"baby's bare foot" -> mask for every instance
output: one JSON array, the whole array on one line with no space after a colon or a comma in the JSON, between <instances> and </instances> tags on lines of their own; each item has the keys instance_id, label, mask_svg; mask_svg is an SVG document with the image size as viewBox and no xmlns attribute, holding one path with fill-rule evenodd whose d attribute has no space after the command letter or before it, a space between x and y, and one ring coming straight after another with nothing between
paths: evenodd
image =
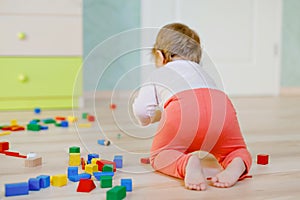
<instances>
[{"instance_id":1,"label":"baby's bare foot","mask_svg":"<svg viewBox=\"0 0 300 200\"><path fill-rule=\"evenodd\" d=\"M240 177L245 171L246 168L244 162L240 157L233 159L226 169L221 172L214 177L212 177L211 181L213 182L213 186L221 188L227 188L232 186L237 182Z\"/></svg>"},{"instance_id":2,"label":"baby's bare foot","mask_svg":"<svg viewBox=\"0 0 300 200\"><path fill-rule=\"evenodd\" d=\"M185 187L191 190L206 190L207 185L206 184L205 179L203 175L201 164L199 158L196 156L194 155L189 158L186 168L186 173L184 181L185 181Z\"/></svg>"}]
</instances>

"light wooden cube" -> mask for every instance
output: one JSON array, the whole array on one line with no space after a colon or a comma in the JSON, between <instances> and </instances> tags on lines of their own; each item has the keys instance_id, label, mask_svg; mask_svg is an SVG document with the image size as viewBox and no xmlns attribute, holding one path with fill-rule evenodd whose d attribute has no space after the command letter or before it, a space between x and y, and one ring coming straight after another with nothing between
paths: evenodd
<instances>
[{"instance_id":1,"label":"light wooden cube","mask_svg":"<svg viewBox=\"0 0 300 200\"><path fill-rule=\"evenodd\" d=\"M25 167L34 167L42 165L42 157L33 157L25 159Z\"/></svg>"}]
</instances>

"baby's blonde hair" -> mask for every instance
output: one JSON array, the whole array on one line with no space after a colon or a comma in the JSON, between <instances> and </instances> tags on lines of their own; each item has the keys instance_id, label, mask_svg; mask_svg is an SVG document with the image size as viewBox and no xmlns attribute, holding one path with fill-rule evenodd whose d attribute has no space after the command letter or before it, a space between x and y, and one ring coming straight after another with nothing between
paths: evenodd
<instances>
[{"instance_id":1,"label":"baby's blonde hair","mask_svg":"<svg viewBox=\"0 0 300 200\"><path fill-rule=\"evenodd\" d=\"M172 23L168 24L161 28L156 38L156 41L152 50L152 54L156 57L156 51L159 50L161 51L165 59L166 63L172 61L172 57L176 55L181 57L195 62L200 64L201 54L202 54L201 50L200 39L197 33L184 24L178 23Z\"/></svg>"}]
</instances>

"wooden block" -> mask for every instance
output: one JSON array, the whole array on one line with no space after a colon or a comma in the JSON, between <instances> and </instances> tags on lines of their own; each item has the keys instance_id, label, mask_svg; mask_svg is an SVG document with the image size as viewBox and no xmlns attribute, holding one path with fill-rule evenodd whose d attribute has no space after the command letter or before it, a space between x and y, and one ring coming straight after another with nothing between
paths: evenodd
<instances>
[{"instance_id":1,"label":"wooden block","mask_svg":"<svg viewBox=\"0 0 300 200\"><path fill-rule=\"evenodd\" d=\"M25 127L19 126L11 126L11 131L21 131L25 130Z\"/></svg>"},{"instance_id":2,"label":"wooden block","mask_svg":"<svg viewBox=\"0 0 300 200\"><path fill-rule=\"evenodd\" d=\"M6 150L9 150L9 142L0 142L0 152L2 152Z\"/></svg>"},{"instance_id":3,"label":"wooden block","mask_svg":"<svg viewBox=\"0 0 300 200\"><path fill-rule=\"evenodd\" d=\"M78 119L76 117L72 116L68 116L67 120L71 123L76 122Z\"/></svg>"},{"instance_id":4,"label":"wooden block","mask_svg":"<svg viewBox=\"0 0 300 200\"><path fill-rule=\"evenodd\" d=\"M57 120L63 121L67 119L65 117L57 116L54 118Z\"/></svg>"},{"instance_id":5,"label":"wooden block","mask_svg":"<svg viewBox=\"0 0 300 200\"><path fill-rule=\"evenodd\" d=\"M85 166L85 171L86 173L93 174L93 173L98 171L98 165L96 164L88 164L86 165Z\"/></svg>"},{"instance_id":6,"label":"wooden block","mask_svg":"<svg viewBox=\"0 0 300 200\"><path fill-rule=\"evenodd\" d=\"M4 151L3 153L8 156L18 157L20 155L19 152L8 151Z\"/></svg>"},{"instance_id":7,"label":"wooden block","mask_svg":"<svg viewBox=\"0 0 300 200\"><path fill-rule=\"evenodd\" d=\"M140 161L142 164L150 164L150 159L148 158L141 158Z\"/></svg>"},{"instance_id":8,"label":"wooden block","mask_svg":"<svg viewBox=\"0 0 300 200\"><path fill-rule=\"evenodd\" d=\"M11 126L17 126L18 124L17 120L16 119L12 119L14 120L11 120Z\"/></svg>"},{"instance_id":9,"label":"wooden block","mask_svg":"<svg viewBox=\"0 0 300 200\"><path fill-rule=\"evenodd\" d=\"M113 165L113 171L116 172L116 163L111 161L105 160L100 160L96 162L98 166L98 171L102 171L104 165L109 164Z\"/></svg>"},{"instance_id":10,"label":"wooden block","mask_svg":"<svg viewBox=\"0 0 300 200\"><path fill-rule=\"evenodd\" d=\"M57 174L59 175L54 175L52 178L52 186L61 187L67 185L67 175L65 174Z\"/></svg>"},{"instance_id":11,"label":"wooden block","mask_svg":"<svg viewBox=\"0 0 300 200\"><path fill-rule=\"evenodd\" d=\"M21 183L17 183L5 184L5 195L6 197L11 196L28 195L29 193L29 187L28 182L23 182Z\"/></svg>"},{"instance_id":12,"label":"wooden block","mask_svg":"<svg viewBox=\"0 0 300 200\"><path fill-rule=\"evenodd\" d=\"M263 165L267 165L269 162L269 155L265 154L258 154L257 157L257 164Z\"/></svg>"},{"instance_id":13,"label":"wooden block","mask_svg":"<svg viewBox=\"0 0 300 200\"><path fill-rule=\"evenodd\" d=\"M36 167L42 165L42 157L35 157L33 158L29 158L25 159L25 167Z\"/></svg>"},{"instance_id":14,"label":"wooden block","mask_svg":"<svg viewBox=\"0 0 300 200\"><path fill-rule=\"evenodd\" d=\"M125 198L126 196L126 187L122 186L116 186L106 192L106 199L109 200L120 200Z\"/></svg>"},{"instance_id":15,"label":"wooden block","mask_svg":"<svg viewBox=\"0 0 300 200\"><path fill-rule=\"evenodd\" d=\"M79 166L81 163L80 153L70 153L69 156L69 166Z\"/></svg>"},{"instance_id":16,"label":"wooden block","mask_svg":"<svg viewBox=\"0 0 300 200\"><path fill-rule=\"evenodd\" d=\"M77 192L89 192L96 188L96 186L93 180L89 179L81 179L79 182L77 189Z\"/></svg>"},{"instance_id":17,"label":"wooden block","mask_svg":"<svg viewBox=\"0 0 300 200\"><path fill-rule=\"evenodd\" d=\"M112 103L111 105L110 103L110 109L112 110L116 109L117 105Z\"/></svg>"},{"instance_id":18,"label":"wooden block","mask_svg":"<svg viewBox=\"0 0 300 200\"><path fill-rule=\"evenodd\" d=\"M3 131L5 132L1 132L0 135L1 136L10 135L11 133L11 131Z\"/></svg>"},{"instance_id":19,"label":"wooden block","mask_svg":"<svg viewBox=\"0 0 300 200\"><path fill-rule=\"evenodd\" d=\"M81 123L77 125L79 126L77 127L82 128L89 128L93 125L90 123Z\"/></svg>"},{"instance_id":20,"label":"wooden block","mask_svg":"<svg viewBox=\"0 0 300 200\"><path fill-rule=\"evenodd\" d=\"M95 121L95 117L91 115L88 115L87 118L88 121L93 122Z\"/></svg>"}]
</instances>

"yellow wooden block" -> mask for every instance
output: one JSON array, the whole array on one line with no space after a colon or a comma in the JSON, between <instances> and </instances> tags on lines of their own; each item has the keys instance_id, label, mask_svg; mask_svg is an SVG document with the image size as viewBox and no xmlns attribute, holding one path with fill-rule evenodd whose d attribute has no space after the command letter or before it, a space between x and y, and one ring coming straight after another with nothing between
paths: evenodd
<instances>
[{"instance_id":1,"label":"yellow wooden block","mask_svg":"<svg viewBox=\"0 0 300 200\"><path fill-rule=\"evenodd\" d=\"M3 131L5 132L2 132L1 131L0 136L9 135L12 133L9 131Z\"/></svg>"},{"instance_id":2,"label":"yellow wooden block","mask_svg":"<svg viewBox=\"0 0 300 200\"><path fill-rule=\"evenodd\" d=\"M97 172L98 170L98 165L96 164L87 164L85 167L85 172L91 174L93 174L93 172Z\"/></svg>"},{"instance_id":3,"label":"yellow wooden block","mask_svg":"<svg viewBox=\"0 0 300 200\"><path fill-rule=\"evenodd\" d=\"M67 185L67 175L65 174L57 174L59 175L54 175L52 178L52 186L61 187Z\"/></svg>"},{"instance_id":4,"label":"yellow wooden block","mask_svg":"<svg viewBox=\"0 0 300 200\"><path fill-rule=\"evenodd\" d=\"M83 128L88 128L92 126L92 124L90 123L82 123L78 124L78 127Z\"/></svg>"},{"instance_id":5,"label":"yellow wooden block","mask_svg":"<svg viewBox=\"0 0 300 200\"><path fill-rule=\"evenodd\" d=\"M73 123L71 122L76 122L78 120L77 117L72 116L68 116L67 118L68 122Z\"/></svg>"},{"instance_id":6,"label":"yellow wooden block","mask_svg":"<svg viewBox=\"0 0 300 200\"><path fill-rule=\"evenodd\" d=\"M70 153L69 156L69 166L79 166L81 163L80 153Z\"/></svg>"},{"instance_id":7,"label":"yellow wooden block","mask_svg":"<svg viewBox=\"0 0 300 200\"><path fill-rule=\"evenodd\" d=\"M92 164L96 164L97 161L102 160L99 158L92 158L91 163Z\"/></svg>"},{"instance_id":8,"label":"yellow wooden block","mask_svg":"<svg viewBox=\"0 0 300 200\"><path fill-rule=\"evenodd\" d=\"M18 124L17 120L16 119L12 119L14 120L11 120L11 126L17 126Z\"/></svg>"}]
</instances>

